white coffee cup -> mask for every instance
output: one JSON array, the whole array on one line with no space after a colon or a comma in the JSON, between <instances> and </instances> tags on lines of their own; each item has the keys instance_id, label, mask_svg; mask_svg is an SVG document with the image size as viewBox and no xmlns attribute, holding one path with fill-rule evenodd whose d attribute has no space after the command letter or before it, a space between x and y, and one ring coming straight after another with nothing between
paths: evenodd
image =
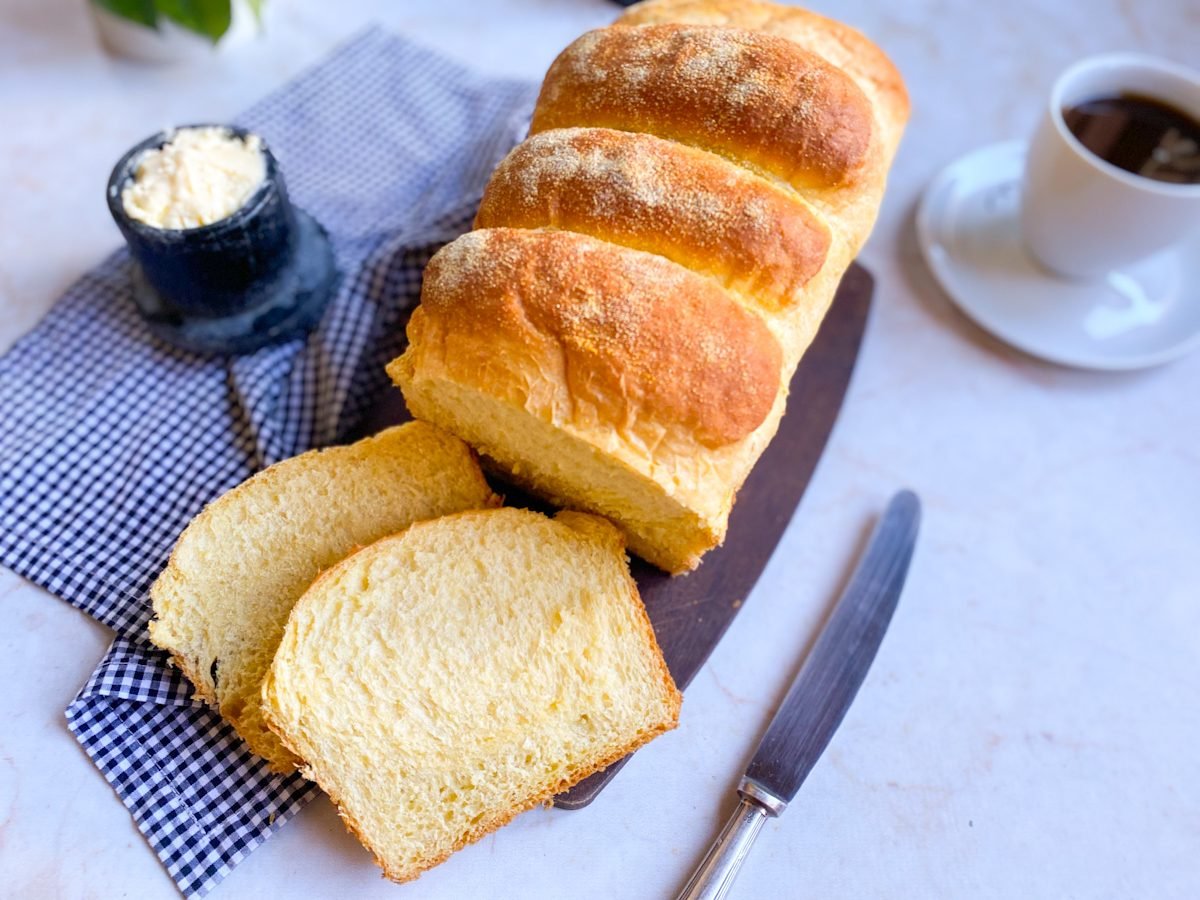
<instances>
[{"instance_id":1,"label":"white coffee cup","mask_svg":"<svg viewBox=\"0 0 1200 900\"><path fill-rule=\"evenodd\" d=\"M1200 73L1156 58L1131 54L1114 54L1087 58L1073 65L1057 80L1028 152L1021 211L1022 233L1028 249L1043 265L1062 275L1078 278L1097 277L1171 247L1200 224L1200 184L1182 184L1159 181L1123 170L1092 153L1067 129L1062 111L1088 100L1131 93L1161 100L1200 119Z\"/></svg>"}]
</instances>

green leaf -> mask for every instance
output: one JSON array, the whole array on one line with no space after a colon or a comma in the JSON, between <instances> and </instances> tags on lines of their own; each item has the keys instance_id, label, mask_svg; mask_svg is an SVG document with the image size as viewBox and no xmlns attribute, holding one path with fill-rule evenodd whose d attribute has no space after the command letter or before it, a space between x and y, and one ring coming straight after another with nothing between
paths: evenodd
<instances>
[{"instance_id":1,"label":"green leaf","mask_svg":"<svg viewBox=\"0 0 1200 900\"><path fill-rule=\"evenodd\" d=\"M123 18L150 28L157 28L157 12L155 8L154 0L93 0L97 5Z\"/></svg>"},{"instance_id":2,"label":"green leaf","mask_svg":"<svg viewBox=\"0 0 1200 900\"><path fill-rule=\"evenodd\" d=\"M232 16L231 0L154 0L159 12L176 23L194 32L207 37L215 44L229 28Z\"/></svg>"},{"instance_id":3,"label":"green leaf","mask_svg":"<svg viewBox=\"0 0 1200 900\"><path fill-rule=\"evenodd\" d=\"M255 18L257 26L262 27L262 13L265 0L246 0L246 4L250 9Z\"/></svg>"}]
</instances>

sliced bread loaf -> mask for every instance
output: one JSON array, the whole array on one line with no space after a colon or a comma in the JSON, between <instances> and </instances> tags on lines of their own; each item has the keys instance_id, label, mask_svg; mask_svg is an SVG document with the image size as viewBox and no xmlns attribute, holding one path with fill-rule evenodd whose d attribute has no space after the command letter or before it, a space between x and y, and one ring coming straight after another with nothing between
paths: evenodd
<instances>
[{"instance_id":1,"label":"sliced bread loaf","mask_svg":"<svg viewBox=\"0 0 1200 900\"><path fill-rule=\"evenodd\" d=\"M261 687L294 603L320 573L356 549L420 520L497 504L470 450L459 440L433 426L415 422L387 430L352 445L310 452L270 467L209 505L185 530L151 592L156 619L150 623L151 640L166 651L194 685L198 696L216 706L255 752L267 759L275 772L293 771L296 761L264 724L261 713Z\"/></svg>"},{"instance_id":2,"label":"sliced bread loaf","mask_svg":"<svg viewBox=\"0 0 1200 900\"><path fill-rule=\"evenodd\" d=\"M393 881L408 881L459 849L627 754L677 722L680 700L627 567L620 533L604 519L565 511L552 520L531 511L508 508L430 520L361 550L321 576L295 606L265 685L262 697L267 721L304 762L301 770L330 794L345 821Z\"/></svg>"}]
</instances>

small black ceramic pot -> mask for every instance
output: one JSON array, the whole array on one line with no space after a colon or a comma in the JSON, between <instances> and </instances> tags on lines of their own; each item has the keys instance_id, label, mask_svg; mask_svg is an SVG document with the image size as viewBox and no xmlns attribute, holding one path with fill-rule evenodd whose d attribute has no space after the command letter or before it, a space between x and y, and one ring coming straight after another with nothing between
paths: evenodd
<instances>
[{"instance_id":1,"label":"small black ceramic pot","mask_svg":"<svg viewBox=\"0 0 1200 900\"><path fill-rule=\"evenodd\" d=\"M133 298L152 332L162 339L190 350L208 353L239 353L303 335L318 322L338 280L333 253L324 229L312 218L291 204L279 166L266 144L262 144L266 173L264 181L235 213L209 225L186 229L160 229L131 218L124 209L120 193L133 177L141 154L169 142L171 134L164 131L141 142L125 154L114 168L106 190L109 210L128 245L134 261ZM220 125L241 138L249 133L244 129Z\"/></svg>"}]
</instances>

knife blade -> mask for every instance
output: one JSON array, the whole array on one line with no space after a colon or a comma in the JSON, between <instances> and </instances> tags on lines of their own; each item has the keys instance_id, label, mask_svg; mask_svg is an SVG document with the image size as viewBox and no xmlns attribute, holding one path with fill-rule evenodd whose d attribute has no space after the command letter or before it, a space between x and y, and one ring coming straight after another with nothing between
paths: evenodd
<instances>
[{"instance_id":1,"label":"knife blade","mask_svg":"<svg viewBox=\"0 0 1200 900\"><path fill-rule=\"evenodd\" d=\"M740 867L766 819L782 813L824 751L863 682L896 608L915 546L920 517L920 502L912 491L901 491L890 500L851 578L755 752L737 791L742 801L677 900L717 900L726 896Z\"/></svg>"}]
</instances>

